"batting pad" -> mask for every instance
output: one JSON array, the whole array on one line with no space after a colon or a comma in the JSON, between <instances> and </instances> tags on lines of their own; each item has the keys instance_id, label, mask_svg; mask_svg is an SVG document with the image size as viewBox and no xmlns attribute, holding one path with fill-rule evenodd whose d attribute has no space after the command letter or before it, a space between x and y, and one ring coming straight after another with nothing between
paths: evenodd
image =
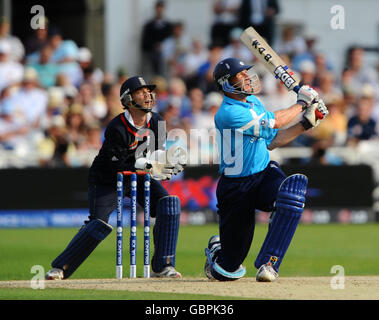
<instances>
[{"instance_id":1,"label":"batting pad","mask_svg":"<svg viewBox=\"0 0 379 320\"><path fill-rule=\"evenodd\" d=\"M279 188L272 219L269 225L269 229L261 249L255 261L255 267L258 269L262 265L271 262L276 272L279 272L279 267L289 246L301 217L304 208L306 191L308 180L306 176L299 174L295 174L288 177L284 180Z\"/></svg>"},{"instance_id":2,"label":"batting pad","mask_svg":"<svg viewBox=\"0 0 379 320\"><path fill-rule=\"evenodd\" d=\"M75 271L85 260L98 245L101 241L105 239L113 229L110 225L99 219L91 221L86 225L81 228L71 241L67 247L52 263L52 268L59 268L63 270L65 279L72 275Z\"/></svg>"},{"instance_id":3,"label":"batting pad","mask_svg":"<svg viewBox=\"0 0 379 320\"><path fill-rule=\"evenodd\" d=\"M152 268L154 272L160 272L167 265L171 265L175 267L175 258L179 227L181 207L179 198L175 196L167 196L159 199L157 206L157 214L153 233L154 237L154 255L152 261Z\"/></svg>"}]
</instances>

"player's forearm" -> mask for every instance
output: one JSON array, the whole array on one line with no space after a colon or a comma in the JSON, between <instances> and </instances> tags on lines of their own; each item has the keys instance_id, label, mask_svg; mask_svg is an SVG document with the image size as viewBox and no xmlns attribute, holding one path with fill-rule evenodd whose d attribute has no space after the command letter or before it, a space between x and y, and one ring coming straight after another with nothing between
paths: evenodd
<instances>
[{"instance_id":1,"label":"player's forearm","mask_svg":"<svg viewBox=\"0 0 379 320\"><path fill-rule=\"evenodd\" d=\"M302 111L303 109L302 105L298 104L294 104L294 105L286 109L279 110L275 112L274 111L275 119L275 124L274 128L278 129L286 125L296 118Z\"/></svg>"},{"instance_id":2,"label":"player's forearm","mask_svg":"<svg viewBox=\"0 0 379 320\"><path fill-rule=\"evenodd\" d=\"M269 150L272 150L278 147L284 146L293 140L298 136L304 132L305 130L302 124L301 123L297 123L297 124L287 129L281 130L279 130L276 136L268 147Z\"/></svg>"}]
</instances>

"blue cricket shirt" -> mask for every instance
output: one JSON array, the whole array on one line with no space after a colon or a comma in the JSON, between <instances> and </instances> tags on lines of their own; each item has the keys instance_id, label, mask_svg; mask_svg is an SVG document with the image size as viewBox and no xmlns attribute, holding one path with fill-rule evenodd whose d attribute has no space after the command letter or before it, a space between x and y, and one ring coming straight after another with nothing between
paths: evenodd
<instances>
[{"instance_id":1,"label":"blue cricket shirt","mask_svg":"<svg viewBox=\"0 0 379 320\"><path fill-rule=\"evenodd\" d=\"M224 173L227 177L242 177L252 175L264 170L270 161L267 147L276 136L278 129L274 129L275 121L274 113L266 110L260 101L256 96L252 95L247 97L246 103L224 96L224 99L220 107L215 116L215 121L218 151L220 159L219 172L220 174Z\"/></svg>"}]
</instances>

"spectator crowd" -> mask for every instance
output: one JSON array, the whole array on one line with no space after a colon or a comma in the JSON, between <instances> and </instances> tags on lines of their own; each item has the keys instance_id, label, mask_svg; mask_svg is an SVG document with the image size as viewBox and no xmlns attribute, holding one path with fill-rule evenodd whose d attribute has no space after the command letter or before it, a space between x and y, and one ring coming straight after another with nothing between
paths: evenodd
<instances>
[{"instance_id":1,"label":"spectator crowd","mask_svg":"<svg viewBox=\"0 0 379 320\"><path fill-rule=\"evenodd\" d=\"M209 29L210 43L206 44L189 34L184 21L171 21L165 17L165 1L159 1L155 4L153 17L144 24L141 34L142 75L157 86L156 92L157 102L155 109L166 120L167 130L181 129L190 137L187 146L198 146L197 136L189 134L195 129L208 131L210 140L198 159L199 163L211 163L214 159L215 140L213 118L223 98L214 85L212 75L215 64L225 57L237 57L249 64L255 64L255 59L247 48L241 44L239 37L244 27L251 24L258 30L302 79L302 84L307 84L315 88L324 100L330 111L329 117L317 127L292 142L291 146L311 147L314 152L313 162L326 163L320 160L329 146L356 146L362 141L378 141L379 127L379 64L375 67L365 64L365 50L357 45L347 49L343 71L338 70L324 53L317 50L317 35L301 32L291 25L285 26L276 32L275 18L281 10L276 0L214 0L213 10L214 18ZM94 65L91 51L66 38L50 21L46 21L46 29L36 29L24 43L10 33L10 22L5 18L0 19L0 154L10 152L25 158L23 166L70 167L89 166L100 148L107 123L123 110L118 97L121 83L128 77L127 66L121 68L117 74L108 74ZM254 67L262 82L262 91L259 96L268 110L273 111L289 106L296 102L296 95L288 91L257 63ZM5 165L4 158L0 162L0 167Z\"/></svg>"}]
</instances>

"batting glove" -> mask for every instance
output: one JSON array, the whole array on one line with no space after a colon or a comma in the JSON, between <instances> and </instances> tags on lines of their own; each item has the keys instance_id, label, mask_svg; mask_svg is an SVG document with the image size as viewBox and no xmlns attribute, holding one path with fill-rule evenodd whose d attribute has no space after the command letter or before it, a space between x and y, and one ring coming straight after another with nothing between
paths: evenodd
<instances>
[{"instance_id":1,"label":"batting glove","mask_svg":"<svg viewBox=\"0 0 379 320\"><path fill-rule=\"evenodd\" d=\"M329 112L325 104L321 98L319 101L311 105L306 111L303 116L303 118L301 122L305 130L307 130L311 128L314 128L319 125L319 124L329 113Z\"/></svg>"},{"instance_id":2,"label":"batting glove","mask_svg":"<svg viewBox=\"0 0 379 320\"><path fill-rule=\"evenodd\" d=\"M317 91L307 85L303 85L299 90L298 92L297 99L297 104L299 104L303 106L303 110L304 110L311 106L314 102L318 101L319 96L318 95Z\"/></svg>"}]
</instances>

